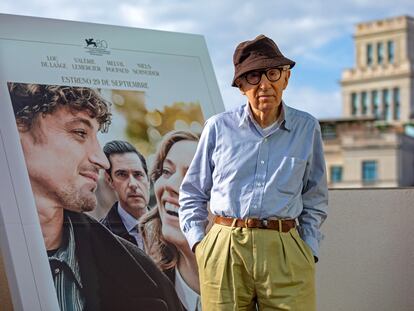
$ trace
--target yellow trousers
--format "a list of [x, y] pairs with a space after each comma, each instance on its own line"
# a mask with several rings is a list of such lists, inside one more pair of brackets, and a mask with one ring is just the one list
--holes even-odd
[[199, 270], [202, 310], [207, 311], [254, 310], [258, 309], [262, 311], [273, 310], [316, 311], [315, 292], [315, 265], [311, 250], [301, 238], [295, 228], [285, 233], [274, 230], [231, 227], [215, 224], [196, 248], [196, 256]]

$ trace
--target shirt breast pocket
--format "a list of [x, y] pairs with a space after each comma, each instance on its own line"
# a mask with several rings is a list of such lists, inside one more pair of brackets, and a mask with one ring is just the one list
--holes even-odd
[[276, 186], [279, 192], [290, 195], [296, 195], [302, 189], [303, 185], [303, 178], [305, 173], [307, 161], [299, 158], [293, 157], [284, 157], [280, 165], [277, 170], [276, 175]]
[[223, 141], [220, 149], [214, 157], [214, 161], [216, 164], [216, 169], [213, 176], [220, 183], [224, 181], [231, 182], [240, 177], [249, 174], [255, 174], [248, 168], [253, 167], [251, 160], [257, 157], [257, 150], [256, 146], [243, 140], [235, 140], [233, 141]]

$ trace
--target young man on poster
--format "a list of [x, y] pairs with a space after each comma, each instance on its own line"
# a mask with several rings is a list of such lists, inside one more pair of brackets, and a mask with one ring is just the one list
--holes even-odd
[[[319, 244], [321, 238], [320, 227], [327, 215], [327, 185], [320, 127], [318, 121], [307, 113], [289, 107], [282, 100], [282, 94], [288, 84], [291, 69], [296, 63], [282, 55], [278, 47], [271, 39], [261, 35], [252, 40], [239, 43], [234, 54], [235, 73], [232, 86], [238, 87], [249, 103], [235, 110], [217, 115], [207, 121], [194, 158], [181, 187], [179, 216], [181, 227], [191, 247], [196, 253], [199, 270], [202, 306], [203, 310], [252, 310], [256, 304], [259, 310], [282, 310], [311, 311], [316, 309], [314, 276]], [[212, 212], [216, 217], [212, 229], [206, 234], [208, 200]]]
[[114, 235], [98, 222], [83, 213], [94, 209], [97, 203], [95, 193], [99, 171], [110, 167], [97, 139], [97, 130], [105, 131], [110, 123], [109, 104], [96, 92], [88, 88], [30, 84], [9, 83], [9, 90], [30, 180], [59, 303], [61, 310], [180, 310], [180, 304], [172, 285], [145, 254], [132, 244]]
[[140, 217], [148, 211], [150, 184], [146, 160], [142, 154], [132, 145], [128, 141], [115, 140], [109, 142], [104, 146], [103, 151], [109, 162], [110, 166], [105, 173], [105, 178], [107, 182], [117, 195], [118, 200], [114, 204], [105, 217], [101, 221], [110, 231], [136, 245], [144, 251], [144, 244], [141, 233], [138, 230], [138, 224]]

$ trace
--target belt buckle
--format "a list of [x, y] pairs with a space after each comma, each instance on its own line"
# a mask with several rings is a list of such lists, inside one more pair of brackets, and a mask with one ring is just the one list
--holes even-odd
[[262, 219], [260, 220], [261, 226], [261, 227], [266, 228], [267, 228], [268, 224], [268, 219]]

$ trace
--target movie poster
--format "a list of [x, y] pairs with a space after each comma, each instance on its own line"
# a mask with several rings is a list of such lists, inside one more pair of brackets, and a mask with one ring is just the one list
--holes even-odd
[[69, 293], [77, 305], [101, 308], [107, 297], [101, 293], [110, 292], [113, 300], [129, 302], [116, 279], [125, 272], [125, 282], [138, 292], [140, 279], [144, 284], [145, 266], [137, 273], [131, 260], [123, 257], [119, 241], [112, 238], [113, 232], [140, 248], [173, 283], [181, 303], [189, 311], [199, 307], [198, 284], [195, 261], [178, 224], [178, 189], [193, 156], [205, 119], [224, 109], [203, 36], [0, 14], [0, 168], [2, 172], [0, 211], [0, 246], [12, 298], [15, 309], [54, 310], [63, 305]]

